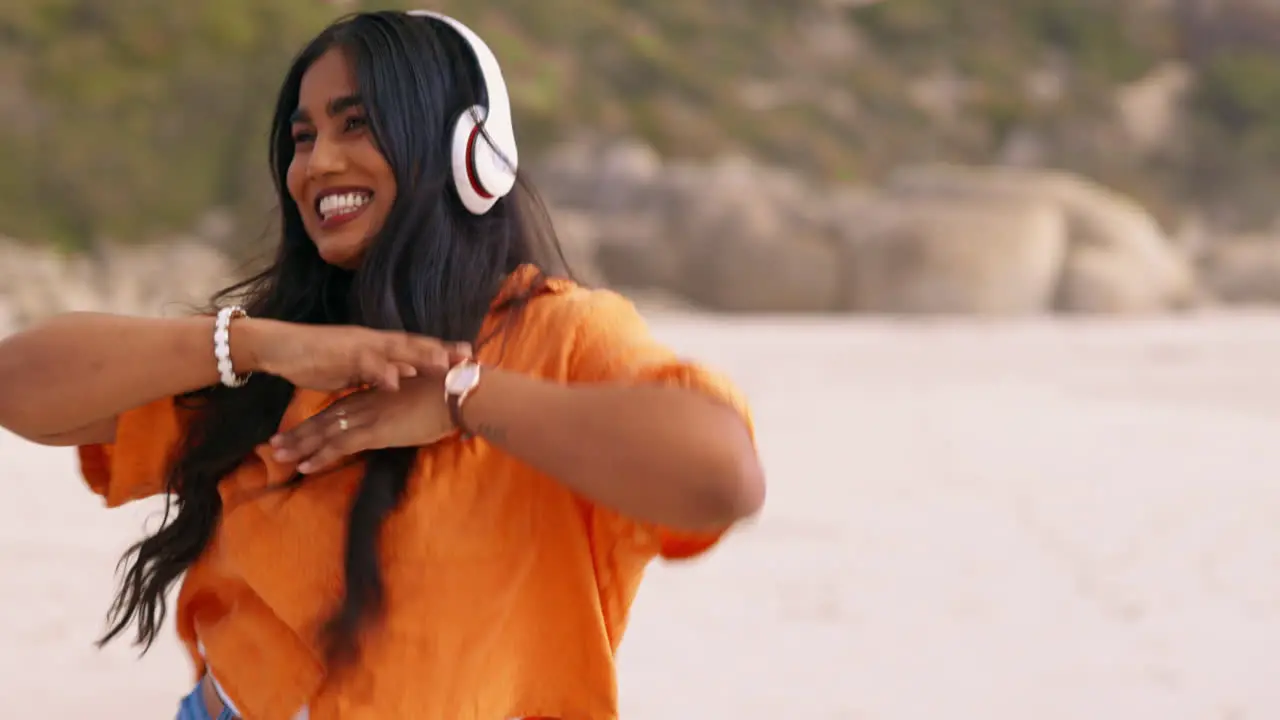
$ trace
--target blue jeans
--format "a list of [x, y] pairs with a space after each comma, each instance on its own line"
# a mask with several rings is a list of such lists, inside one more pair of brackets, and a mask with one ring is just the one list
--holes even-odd
[[236, 720], [236, 716], [228, 709], [225, 709], [215, 718], [210, 715], [203, 700], [201, 687], [198, 683], [193, 691], [181, 701], [175, 720]]

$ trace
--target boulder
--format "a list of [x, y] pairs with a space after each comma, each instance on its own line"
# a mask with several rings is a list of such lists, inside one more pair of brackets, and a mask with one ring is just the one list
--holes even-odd
[[1066, 312], [1107, 313], [1157, 312], [1185, 308], [1196, 304], [1203, 294], [1190, 261], [1160, 228], [1153, 216], [1132, 200], [1086, 179], [1058, 171], [1005, 167], [974, 168], [939, 164], [905, 167], [890, 176], [886, 189], [895, 195], [914, 197], [944, 197], [960, 200], [1000, 199], [1011, 202], [1030, 202], [1055, 206], [1063, 212], [1067, 228], [1068, 252], [1055, 309]]
[[1067, 246], [1064, 215], [1052, 205], [992, 200], [965, 201], [945, 198], [887, 198], [879, 204], [864, 205], [861, 218], [847, 226], [844, 236], [844, 309], [858, 312], [900, 314], [964, 314], [994, 316], [1019, 316], [1043, 313], [1050, 308]]
[[1220, 239], [1206, 247], [1200, 262], [1205, 285], [1214, 297], [1229, 303], [1280, 303], [1280, 238], [1260, 236], [1246, 236]]
[[665, 233], [672, 251], [682, 255], [680, 279], [673, 289], [701, 306], [723, 311], [763, 313], [831, 312], [839, 308], [842, 284], [838, 246], [822, 229], [800, 217], [806, 193], [797, 178], [781, 172], [763, 172], [752, 162], [740, 158], [724, 160], [705, 169], [689, 192], [674, 194], [667, 206]]

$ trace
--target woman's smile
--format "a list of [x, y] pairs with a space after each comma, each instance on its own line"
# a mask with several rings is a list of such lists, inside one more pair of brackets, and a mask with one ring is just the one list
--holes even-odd
[[319, 229], [326, 231], [332, 231], [359, 217], [367, 208], [374, 195], [371, 190], [359, 188], [333, 188], [320, 192], [313, 206], [319, 218]]

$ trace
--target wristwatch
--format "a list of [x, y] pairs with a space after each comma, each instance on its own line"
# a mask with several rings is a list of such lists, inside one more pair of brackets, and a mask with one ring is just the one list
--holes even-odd
[[444, 380], [446, 402], [452, 423], [460, 432], [464, 439], [468, 439], [474, 434], [466, 428], [462, 418], [462, 408], [466, 400], [479, 384], [481, 379], [481, 366], [473, 360], [466, 359], [453, 366], [446, 374]]

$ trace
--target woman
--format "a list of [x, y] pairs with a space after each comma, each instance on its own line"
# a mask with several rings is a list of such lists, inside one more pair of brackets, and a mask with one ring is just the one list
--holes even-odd
[[443, 16], [386, 12], [355, 15], [328, 28], [301, 53], [284, 82], [275, 113], [271, 158], [281, 206], [283, 237], [274, 265], [216, 299], [244, 298], [211, 317], [145, 319], [93, 314], [61, 316], [0, 343], [0, 425], [38, 443], [78, 447], [86, 482], [112, 506], [163, 493], [176, 511], [159, 530], [130, 549], [104, 643], [133, 627], [139, 645], [150, 646], [165, 616], [165, 592], [185, 573], [177, 604], [177, 628], [196, 666], [199, 684], [181, 705], [180, 717], [505, 719], [617, 717], [614, 655], [644, 568], [654, 557], [689, 557], [707, 550], [734, 522], [759, 510], [764, 484], [743, 399], [725, 380], [672, 354], [652, 339], [632, 306], [612, 292], [585, 289], [550, 273], [557, 247], [532, 195], [515, 178], [516, 154], [505, 87], [489, 50], [466, 28]]

